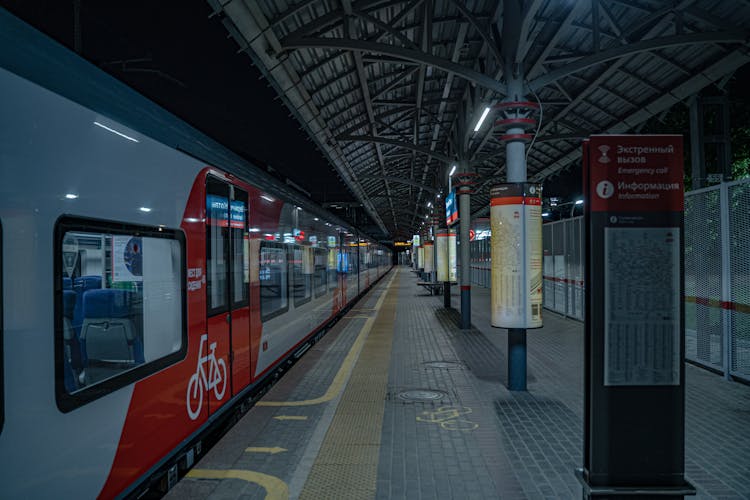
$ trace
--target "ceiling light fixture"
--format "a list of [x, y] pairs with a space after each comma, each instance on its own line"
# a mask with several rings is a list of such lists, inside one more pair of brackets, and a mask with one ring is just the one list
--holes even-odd
[[490, 111], [490, 107], [485, 107], [485, 108], [477, 124], [474, 129], [474, 132], [477, 132], [480, 128], [484, 121]]

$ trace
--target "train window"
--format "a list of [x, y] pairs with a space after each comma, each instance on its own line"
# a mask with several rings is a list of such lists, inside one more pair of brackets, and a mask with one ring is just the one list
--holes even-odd
[[288, 302], [287, 259], [285, 247], [279, 243], [263, 241], [260, 246], [259, 276], [260, 286], [260, 300], [261, 316], [263, 321], [288, 311]]
[[312, 278], [314, 265], [312, 247], [295, 246], [292, 247], [292, 281], [294, 301], [295, 306], [301, 305], [307, 302], [311, 299], [312, 291]]
[[330, 248], [326, 251], [328, 252], [327, 259], [327, 268], [328, 276], [327, 280], [328, 282], [329, 290], [333, 290], [338, 287], [337, 266], [337, 257], [339, 256], [339, 252], [338, 248]]
[[183, 232], [160, 227], [156, 229], [65, 217], [57, 223], [55, 242], [56, 335], [55, 340], [57, 365], [56, 378], [59, 408], [67, 411], [155, 372], [184, 357], [186, 350], [185, 289], [185, 248]]
[[229, 185], [209, 176], [206, 185], [206, 239], [207, 283], [206, 287], [207, 299], [207, 310], [208, 316], [213, 316], [228, 310], [228, 281], [229, 247], [228, 243], [229, 219]]
[[327, 290], [327, 267], [328, 251], [323, 248], [314, 248], [314, 287], [315, 297], [319, 297], [325, 294]]
[[230, 202], [230, 221], [232, 268], [232, 295], [233, 307], [236, 308], [248, 305], [249, 285], [249, 235], [246, 230], [248, 199], [247, 193], [233, 187], [233, 196]]

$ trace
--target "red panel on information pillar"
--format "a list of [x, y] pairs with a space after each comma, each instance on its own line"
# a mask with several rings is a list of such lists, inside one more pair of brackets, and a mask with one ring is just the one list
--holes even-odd
[[491, 190], [491, 261], [492, 265], [491, 284], [491, 323], [493, 327], [512, 328], [538, 328], [542, 326], [542, 247], [541, 186], [527, 183], [514, 183], [495, 186]]
[[591, 210], [595, 212], [678, 212], [683, 210], [683, 194], [682, 135], [651, 135], [647, 136], [627, 135], [591, 136], [589, 147], [591, 199]]

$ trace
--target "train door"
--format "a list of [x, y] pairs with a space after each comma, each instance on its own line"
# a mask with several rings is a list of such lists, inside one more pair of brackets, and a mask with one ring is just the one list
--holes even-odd
[[234, 393], [249, 382], [249, 276], [248, 247], [245, 239], [247, 219], [247, 194], [231, 185], [209, 176], [206, 185], [206, 229], [207, 287], [207, 339], [201, 341], [201, 356], [207, 358], [206, 368], [209, 409], [211, 414], [232, 397]]

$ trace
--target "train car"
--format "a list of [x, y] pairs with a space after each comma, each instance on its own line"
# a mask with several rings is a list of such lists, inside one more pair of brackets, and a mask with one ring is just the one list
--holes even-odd
[[7, 498], [107, 498], [140, 494], [160, 475], [197, 459], [205, 433], [250, 399], [262, 382], [305, 351], [337, 316], [391, 267], [391, 252], [323, 210], [285, 184], [259, 170], [109, 76], [0, 9], [0, 289], [1, 301], [0, 496]]

